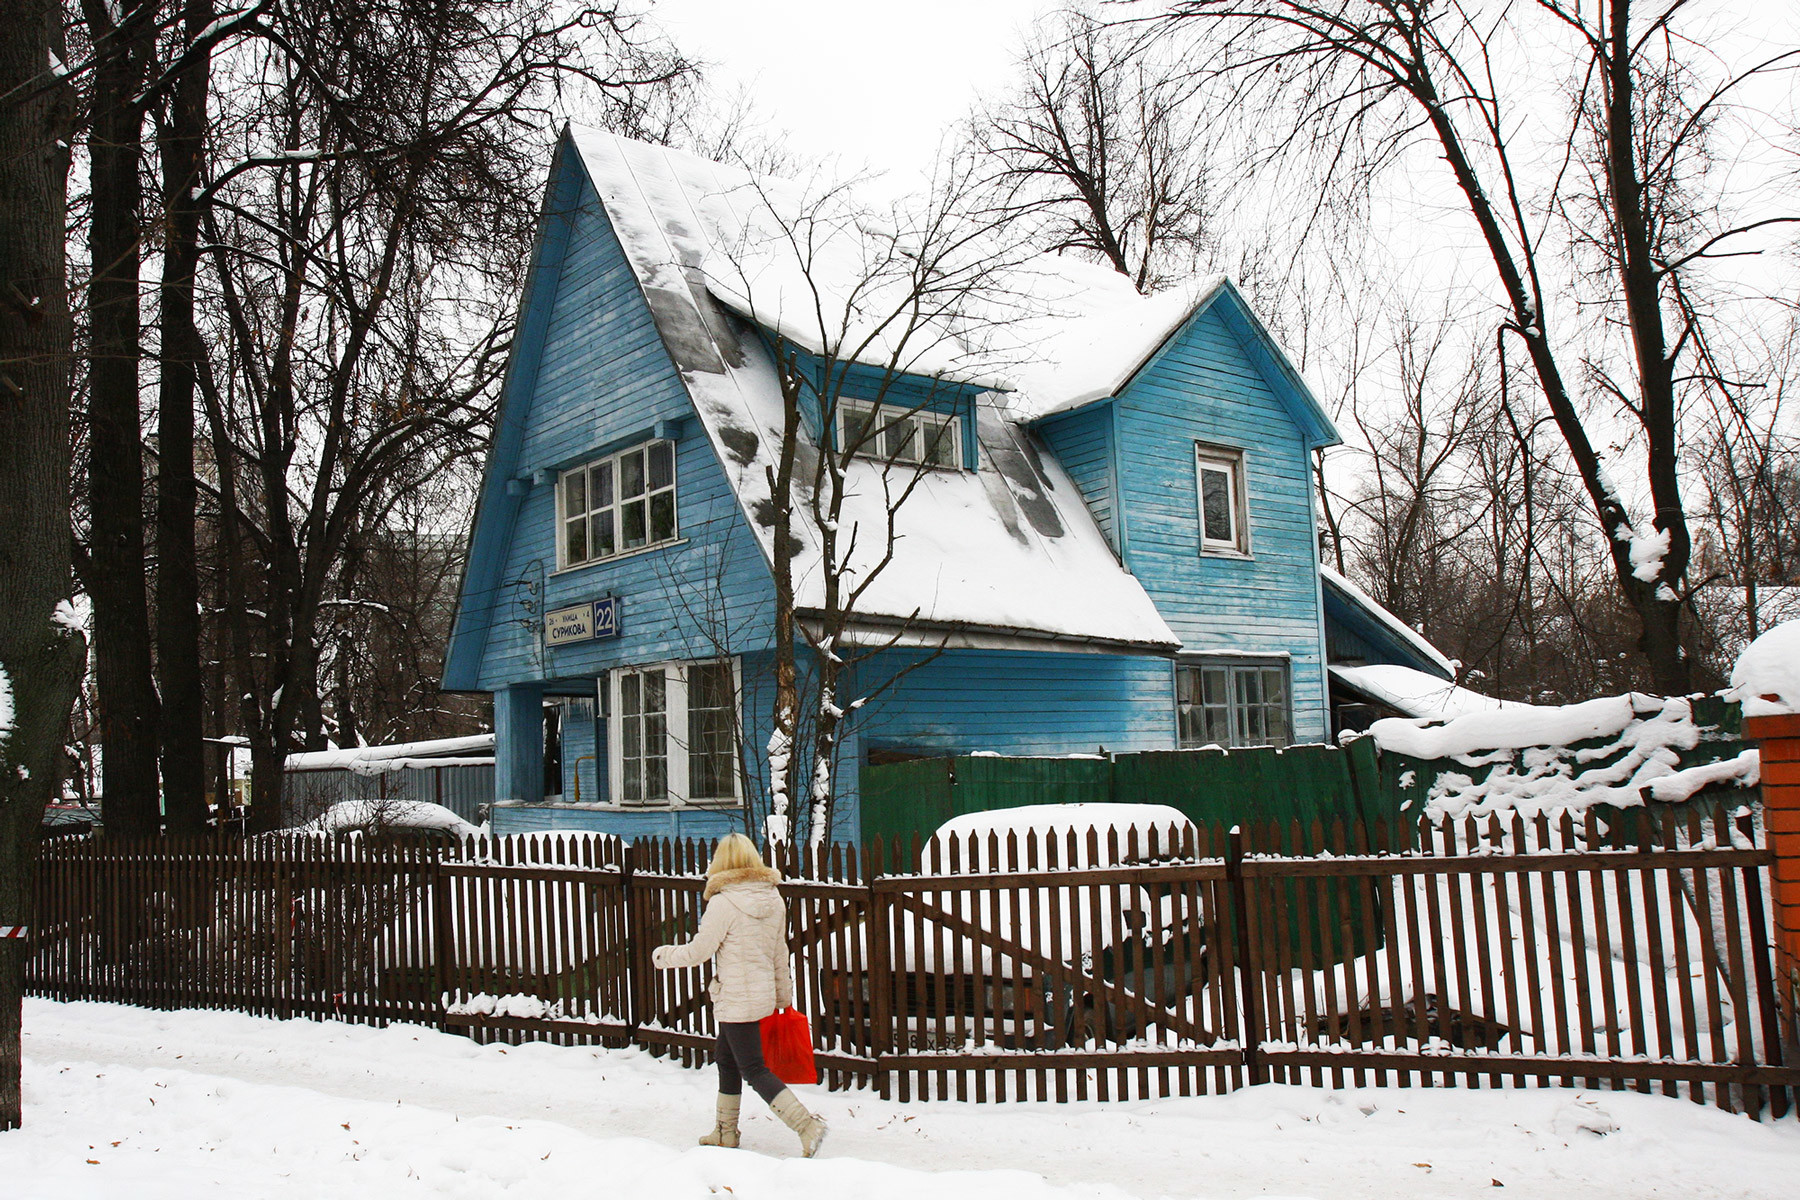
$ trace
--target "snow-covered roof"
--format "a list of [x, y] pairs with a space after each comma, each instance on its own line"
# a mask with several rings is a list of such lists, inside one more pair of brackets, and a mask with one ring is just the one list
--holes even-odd
[[1334, 590], [1409, 650], [1440, 670], [1445, 681], [1455, 678], [1457, 664], [1444, 655], [1423, 636], [1377, 602], [1362, 589], [1342, 574], [1321, 564], [1320, 574], [1328, 590]]
[[293, 771], [344, 769], [360, 774], [373, 774], [416, 766], [487, 765], [493, 762], [495, 736], [491, 733], [470, 736], [289, 754], [285, 760], [286, 770]]
[[1445, 720], [1468, 713], [1496, 711], [1530, 706], [1486, 696], [1434, 675], [1396, 664], [1343, 665], [1333, 664], [1329, 668], [1332, 677], [1358, 693], [1394, 709], [1408, 717]]
[[[992, 346], [974, 346], [946, 328], [898, 349], [883, 342], [884, 333], [859, 322], [883, 307], [869, 289], [906, 285], [878, 279], [858, 290], [868, 271], [851, 232], [827, 228], [813, 241], [809, 268], [803, 271], [785, 239], [806, 200], [794, 185], [763, 179], [686, 154], [597, 132], [572, 130], [570, 134], [752, 530], [771, 559], [770, 481], [782, 438], [783, 406], [775, 363], [745, 320], [784, 333], [802, 346], [820, 350], [818, 328], [845, 328], [881, 362], [899, 355], [906, 370], [995, 389], [1007, 381], [989, 373]], [[1137, 580], [1122, 568], [1064, 468], [1038, 450], [997, 392], [989, 391], [977, 411], [978, 470], [926, 472], [893, 518], [894, 556], [856, 605], [862, 616], [1136, 648], [1173, 649], [1180, 645]], [[893, 479], [880, 461], [852, 461], [841, 527], [858, 529], [850, 567], [865, 579], [889, 542], [888, 494], [913, 479], [909, 468]], [[795, 564], [797, 609], [823, 607], [820, 531], [800, 520]], [[841, 304], [835, 316], [805, 318], [799, 305], [812, 302], [816, 283], [821, 305]], [[1083, 388], [1099, 387], [1105, 372], [1087, 377]]]
[[349, 800], [337, 803], [301, 827], [302, 832], [333, 833], [382, 827], [430, 830], [436, 830], [462, 837], [478, 836], [483, 831], [446, 807], [426, 801], [389, 799], [385, 800]]
[[[1224, 275], [1201, 277], [1154, 296], [1144, 297], [1117, 271], [1056, 253], [1017, 258], [974, 236], [932, 263], [940, 283], [923, 285], [928, 297], [917, 305], [921, 286], [910, 262], [890, 248], [909, 239], [904, 229], [855, 209], [846, 191], [801, 185], [600, 131], [571, 127], [571, 137], [617, 228], [621, 202], [653, 220], [678, 256], [666, 266], [699, 280], [714, 299], [741, 317], [811, 351], [998, 390], [1009, 417], [1025, 422], [1114, 394], [1180, 325], [1224, 286]], [[675, 271], [650, 272], [672, 286]], [[889, 320], [902, 310], [918, 324]]]

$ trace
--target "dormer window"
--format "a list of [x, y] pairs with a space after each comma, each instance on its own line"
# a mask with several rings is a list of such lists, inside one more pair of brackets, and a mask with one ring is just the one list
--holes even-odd
[[561, 473], [558, 487], [559, 567], [565, 569], [600, 561], [674, 540], [677, 536], [674, 444], [660, 440], [641, 444]]
[[955, 469], [961, 467], [962, 451], [961, 421], [957, 415], [925, 409], [846, 399], [838, 401], [838, 434], [840, 447], [854, 447], [855, 455], [889, 462]]
[[1196, 454], [1198, 512], [1202, 553], [1248, 554], [1243, 483], [1243, 451], [1197, 443]]

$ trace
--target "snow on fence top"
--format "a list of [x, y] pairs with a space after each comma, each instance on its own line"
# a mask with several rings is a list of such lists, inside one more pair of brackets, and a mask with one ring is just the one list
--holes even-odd
[[1518, 706], [1497, 711], [1469, 713], [1439, 724], [1424, 720], [1392, 718], [1374, 722], [1369, 731], [1383, 751], [1424, 760], [1447, 760], [1471, 770], [1441, 770], [1426, 787], [1426, 813], [1434, 818], [1516, 813], [1529, 817], [1559, 810], [1583, 810], [1595, 804], [1634, 806], [1651, 800], [1672, 803], [1688, 800], [1704, 788], [1723, 785], [1752, 786], [1759, 781], [1759, 758], [1754, 748], [1712, 761], [1683, 765], [1682, 754], [1719, 738], [1695, 721], [1692, 700], [1631, 694], [1562, 706]]
[[1731, 675], [1731, 687], [1725, 694], [1728, 698], [1741, 701], [1745, 716], [1761, 716], [1800, 712], [1800, 619], [1776, 626], [1756, 638], [1738, 658]]

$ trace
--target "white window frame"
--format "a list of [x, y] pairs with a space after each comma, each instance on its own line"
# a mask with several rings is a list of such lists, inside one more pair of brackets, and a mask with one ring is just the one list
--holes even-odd
[[[629, 665], [609, 671], [605, 679], [608, 699], [606, 715], [610, 796], [613, 804], [625, 809], [726, 808], [741, 806], [743, 790], [741, 775], [742, 702], [741, 659], [681, 660]], [[695, 665], [729, 665], [731, 671], [733, 751], [729, 774], [730, 796], [690, 798], [688, 670]], [[656, 800], [626, 800], [625, 775], [623, 682], [626, 676], [653, 671], [663, 671], [665, 682], [665, 742], [667, 797]]]
[[[649, 439], [558, 472], [555, 491], [556, 524], [555, 528], [556, 556], [559, 570], [582, 568], [680, 541], [678, 462], [674, 443], [666, 439]], [[632, 454], [644, 455], [645, 489], [643, 496], [646, 542], [640, 546], [625, 547], [623, 530], [625, 506], [640, 497], [623, 497], [620, 487], [620, 463]], [[587, 506], [578, 518], [586, 522], [584, 537], [588, 555], [577, 560], [569, 556], [568, 527], [577, 517], [568, 510], [568, 479], [578, 473], [584, 475], [583, 488]], [[593, 515], [603, 512], [610, 513], [615, 541], [611, 554], [594, 554]], [[671, 465], [668, 484], [654, 488], [649, 487], [649, 454], [657, 446], [667, 446]], [[667, 537], [651, 539], [651, 512], [655, 496], [669, 495], [670, 529]], [[601, 507], [594, 506], [592, 471], [603, 466], [608, 468], [612, 492], [611, 503]]]
[[[1230, 556], [1248, 555], [1249, 549], [1244, 451], [1238, 449], [1196, 442], [1195, 450], [1196, 513], [1202, 553]], [[1206, 522], [1205, 499], [1206, 475], [1209, 471], [1223, 473], [1227, 478], [1227, 495], [1230, 505], [1229, 516], [1232, 525], [1231, 538], [1221, 539], [1209, 535]]]
[[[873, 413], [881, 423], [866, 444], [855, 452], [856, 456], [883, 462], [946, 470], [962, 470], [964, 458], [961, 415], [920, 407], [913, 407], [840, 397], [836, 407], [838, 445], [840, 449], [850, 444], [853, 429], [860, 426]], [[928, 462], [920, 456], [922, 433], [929, 426], [946, 431], [938, 435], [948, 443], [949, 462]], [[884, 435], [890, 427], [903, 421], [914, 422], [905, 452], [889, 453]]]
[[[1191, 749], [1213, 744], [1234, 748], [1291, 745], [1294, 737], [1292, 676], [1292, 663], [1286, 659], [1218, 657], [1180, 660], [1176, 665], [1175, 686], [1176, 718], [1176, 745], [1178, 749]], [[1265, 687], [1267, 681], [1263, 673], [1279, 673], [1282, 692], [1280, 705], [1285, 732], [1279, 737], [1254, 739], [1249, 736], [1250, 723], [1246, 706], [1240, 702], [1239, 675], [1258, 674], [1257, 687]], [[1198, 740], [1184, 738], [1181, 727], [1182, 673], [1187, 671], [1202, 672], [1200, 708], [1222, 709], [1228, 732], [1225, 740], [1203, 737]], [[1209, 671], [1224, 673], [1226, 694], [1222, 704], [1205, 704], [1204, 673]], [[1247, 707], [1263, 710], [1266, 730], [1266, 711], [1274, 706], [1265, 699]]]

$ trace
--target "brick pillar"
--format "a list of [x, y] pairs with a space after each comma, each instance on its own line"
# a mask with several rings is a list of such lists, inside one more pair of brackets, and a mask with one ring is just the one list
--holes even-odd
[[1800, 986], [1800, 714], [1745, 718], [1743, 725], [1745, 738], [1759, 742], [1761, 762], [1761, 788], [1767, 844], [1774, 851], [1772, 912], [1777, 948], [1779, 977], [1788, 982], [1788, 988], [1777, 988], [1783, 993]]

